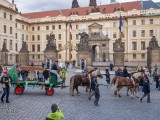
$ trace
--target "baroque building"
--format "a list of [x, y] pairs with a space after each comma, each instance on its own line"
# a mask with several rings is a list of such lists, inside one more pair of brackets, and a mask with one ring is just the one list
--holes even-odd
[[[121, 37], [125, 47], [124, 54], [124, 62], [131, 65], [136, 66], [139, 64], [146, 66], [147, 56], [147, 48], [152, 37], [155, 36], [160, 44], [160, 6], [152, 1], [137, 1], [133, 2], [117, 3], [102, 5], [97, 5], [96, 0], [90, 0], [89, 7], [79, 7], [78, 0], [73, 0], [72, 9], [67, 9], [57, 10], [36, 12], [28, 13], [20, 13], [15, 5], [14, 0], [11, 4], [8, 0], [0, 0], [0, 27], [3, 29], [0, 29], [0, 50], [2, 50], [3, 42], [5, 42], [8, 50], [8, 64], [11, 65], [19, 62], [19, 52], [22, 47], [22, 43], [24, 40], [27, 44], [29, 53], [29, 63], [33, 62], [37, 65], [41, 65], [41, 64], [45, 59], [44, 51], [48, 42], [47, 39], [49, 34], [53, 32], [53, 36], [56, 40], [56, 44], [58, 52], [58, 60], [60, 61], [77, 60], [77, 47], [80, 42], [80, 38], [79, 33], [85, 32], [90, 35], [90, 32], [94, 33], [98, 32], [94, 28], [90, 31], [90, 26], [94, 24], [98, 24], [101, 28], [102, 33], [109, 38], [108, 47], [109, 54], [107, 56], [104, 61], [97, 56], [103, 56], [98, 47], [94, 46], [95, 57], [93, 62], [105, 62], [104, 64], [114, 61], [113, 54], [114, 54], [113, 47], [114, 42], [120, 37], [119, 30], [119, 19], [121, 14], [123, 24]], [[2, 56], [0, 62], [2, 65]], [[70, 25], [72, 25], [72, 30], [70, 26]]]

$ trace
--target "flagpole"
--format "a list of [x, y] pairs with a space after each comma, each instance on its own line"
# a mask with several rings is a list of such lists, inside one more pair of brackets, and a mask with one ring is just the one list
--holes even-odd
[[[121, 26], [121, 18], [122, 20], [121, 15], [121, 2], [120, 4], [120, 16], [119, 23], [119, 27], [122, 27]], [[122, 36], [121, 28], [120, 28], [119, 33], [119, 38], [123, 37]]]
[[68, 47], [69, 51], [69, 60], [71, 63], [71, 48], [72, 50], [71, 41], [71, 34], [72, 36], [71, 31], [71, 17], [70, 17], [69, 30], [70, 28], [69, 33], [69, 44], [68, 42], [69, 46], [68, 44], [69, 49]]

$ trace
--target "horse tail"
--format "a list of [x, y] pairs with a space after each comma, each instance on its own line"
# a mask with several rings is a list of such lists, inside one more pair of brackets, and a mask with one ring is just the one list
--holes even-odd
[[72, 97], [73, 92], [74, 80], [74, 76], [72, 76], [70, 80], [70, 94]]

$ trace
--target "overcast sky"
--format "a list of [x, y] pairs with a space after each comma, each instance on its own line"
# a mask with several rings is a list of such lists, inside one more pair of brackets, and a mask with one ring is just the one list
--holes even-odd
[[[71, 8], [71, 5], [73, 0], [15, 0], [15, 2], [17, 5], [19, 12], [26, 13], [31, 12], [46, 11], [52, 10], [63, 9]], [[80, 6], [83, 7], [88, 6], [89, 4], [89, 0], [78, 0]], [[110, 0], [97, 0], [97, 2], [98, 6], [101, 2], [101, 4], [105, 4], [109, 3]], [[137, 1], [135, 0], [116, 0], [119, 2], [133, 1]], [[152, 0], [156, 2], [160, 1], [160, 0]], [[11, 0], [10, 0], [8, 1], [13, 1]]]

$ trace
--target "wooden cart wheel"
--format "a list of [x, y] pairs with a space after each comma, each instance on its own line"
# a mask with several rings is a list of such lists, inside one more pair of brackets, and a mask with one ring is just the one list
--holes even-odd
[[54, 94], [54, 89], [52, 88], [49, 89], [48, 87], [46, 90], [46, 94], [50, 96]]
[[19, 95], [23, 94], [24, 88], [22, 88], [18, 86], [15, 88], [15, 94]]

